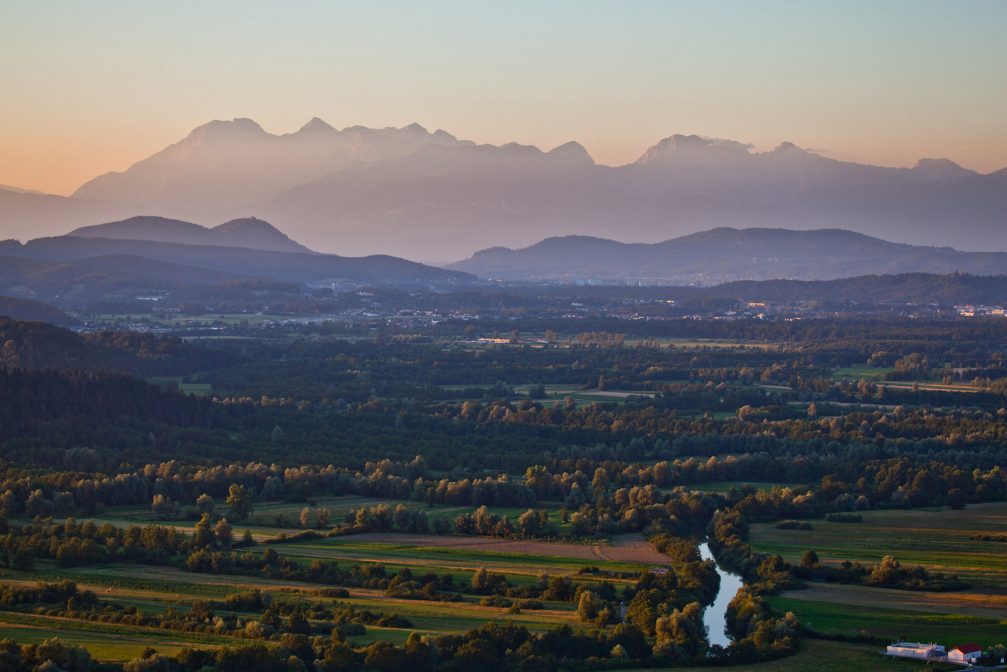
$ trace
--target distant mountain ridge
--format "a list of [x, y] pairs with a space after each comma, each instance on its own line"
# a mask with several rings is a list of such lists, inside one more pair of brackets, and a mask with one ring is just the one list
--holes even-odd
[[448, 265], [450, 269], [474, 272], [485, 278], [511, 281], [568, 282], [644, 282], [650, 284], [688, 284], [711, 285], [740, 280], [771, 280], [775, 279], [826, 280], [876, 274], [965, 272], [975, 275], [1007, 275], [1007, 252], [976, 253], [895, 243], [837, 228], [806, 231], [754, 228], [742, 230], [724, 227], [652, 244], [632, 244], [585, 236], [553, 237], [522, 249], [495, 247], [480, 251], [468, 259]]
[[205, 245], [254, 249], [282, 252], [292, 252], [311, 253], [309, 249], [292, 240], [267, 222], [251, 217], [232, 220], [211, 228], [184, 221], [154, 216], [137, 216], [125, 220], [81, 227], [66, 235], [74, 237], [140, 240], [191, 245]]
[[437, 268], [385, 255], [375, 255], [367, 257], [347, 257], [326, 254], [291, 252], [127, 239], [91, 238], [63, 236], [33, 240], [24, 244], [14, 241], [0, 241], [0, 256], [46, 262], [69, 262], [78, 263], [93, 259], [119, 257], [143, 259], [179, 267], [187, 267], [215, 274], [222, 280], [237, 278], [254, 278], [299, 283], [313, 283], [334, 281], [387, 282], [466, 281], [474, 279], [469, 273]]
[[78, 307], [104, 301], [158, 301], [165, 297], [191, 297], [208, 302], [238, 296], [253, 301], [264, 293], [283, 294], [292, 300], [316, 287], [354, 286], [359, 284], [426, 286], [439, 283], [449, 284], [475, 281], [475, 277], [464, 272], [442, 269], [386, 255], [354, 257], [315, 253], [296, 243], [264, 221], [253, 218], [234, 220], [211, 229], [187, 222], [157, 217], [141, 217], [83, 228], [72, 235], [33, 239], [25, 243], [14, 240], [0, 241], [0, 295]]
[[213, 121], [195, 129], [183, 139], [124, 170], [96, 177], [67, 198], [0, 189], [0, 235], [24, 239], [64, 233], [82, 225], [152, 212], [183, 221], [220, 222], [254, 213], [314, 250], [355, 255], [386, 253], [418, 260], [446, 262], [498, 244], [521, 248], [549, 236], [582, 235], [622, 238], [652, 243], [714, 228], [843, 229], [919, 245], [1007, 251], [1007, 169], [983, 175], [942, 158], [922, 159], [912, 168], [881, 167], [831, 159], [785, 141], [771, 151], [756, 151], [744, 142], [674, 134], [657, 142], [632, 163], [616, 167], [597, 165], [582, 146], [572, 141], [548, 151], [521, 144], [480, 145], [414, 124], [400, 128], [373, 129], [357, 126], [337, 130], [316, 117], [294, 133], [271, 134], [249, 119]]

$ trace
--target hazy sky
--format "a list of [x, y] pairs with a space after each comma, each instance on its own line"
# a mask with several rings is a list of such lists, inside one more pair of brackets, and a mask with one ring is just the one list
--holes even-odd
[[575, 138], [602, 164], [628, 163], [661, 138], [677, 132], [731, 138], [770, 148], [785, 139], [839, 158], [889, 165], [911, 165], [920, 157], [946, 156], [968, 167], [988, 171], [1007, 166], [1007, 0], [984, 1], [688, 2], [661, 1], [481, 2], [193, 2], [0, 0], [0, 183], [66, 194], [97, 173], [122, 169], [173, 142], [207, 120], [248, 116], [272, 132], [290, 132], [317, 115], [334, 125], [402, 126], [414, 121], [481, 142], [502, 143], [514, 140], [547, 148]]

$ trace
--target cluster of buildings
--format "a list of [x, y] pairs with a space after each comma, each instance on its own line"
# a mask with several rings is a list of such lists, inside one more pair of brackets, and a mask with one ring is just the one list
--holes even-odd
[[965, 305], [956, 305], [955, 309], [958, 315], [962, 317], [1003, 317], [1007, 316], [1007, 308], [999, 305], [974, 305], [969, 304]]
[[977, 663], [982, 656], [982, 648], [978, 644], [972, 643], [961, 644], [947, 651], [944, 646], [934, 643], [897, 642], [888, 646], [885, 653], [889, 656], [918, 659], [935, 662], [946, 662], [970, 665]]

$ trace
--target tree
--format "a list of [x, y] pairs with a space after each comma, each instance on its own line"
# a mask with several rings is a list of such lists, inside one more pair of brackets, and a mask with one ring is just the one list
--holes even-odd
[[230, 547], [233, 542], [233, 532], [232, 527], [226, 518], [221, 518], [214, 527], [214, 532], [219, 543], [225, 547]]
[[327, 508], [317, 508], [315, 512], [318, 525], [319, 528], [325, 528], [329, 525], [331, 517], [331, 511]]
[[300, 606], [296, 606], [288, 618], [287, 629], [288, 631], [295, 634], [311, 634], [312, 628], [303, 611]]
[[364, 664], [367, 669], [379, 672], [397, 672], [403, 669], [406, 661], [405, 653], [400, 649], [388, 642], [377, 641], [373, 643], [365, 649], [365, 657]]
[[312, 525], [312, 510], [308, 507], [304, 507], [300, 513], [299, 520], [302, 527], [306, 528], [310, 528]]
[[193, 548], [199, 549], [212, 547], [216, 545], [216, 535], [211, 527], [210, 514], [203, 514], [200, 519], [195, 525], [192, 544]]
[[251, 497], [244, 485], [236, 484], [232, 484], [229, 488], [229, 493], [226, 502], [231, 508], [232, 514], [236, 520], [246, 520], [253, 511]]
[[178, 516], [179, 510], [178, 505], [174, 501], [162, 494], [155, 494], [152, 500], [151, 509], [155, 516], [160, 520], [169, 520]]
[[540, 532], [540, 523], [538, 515], [534, 509], [529, 509], [517, 518], [517, 528], [519, 535], [526, 537], [534, 537]]
[[487, 590], [489, 583], [489, 574], [485, 566], [481, 566], [474, 574], [471, 580], [471, 585], [473, 592], [479, 593], [484, 592]]
[[680, 651], [688, 658], [694, 658], [706, 652], [706, 634], [705, 627], [702, 621], [702, 605], [693, 601], [680, 610], [676, 609], [669, 615], [658, 618], [655, 625], [656, 639], [655, 652], [664, 655], [673, 655], [676, 649]]
[[584, 622], [591, 622], [595, 620], [602, 605], [598, 595], [592, 591], [588, 590], [584, 590], [580, 594], [578, 601], [577, 612], [578, 619]]
[[803, 555], [800, 563], [802, 567], [811, 568], [817, 567], [820, 562], [818, 555], [814, 550], [808, 549]]
[[213, 514], [215, 506], [213, 498], [205, 492], [196, 498], [196, 507], [199, 514]]

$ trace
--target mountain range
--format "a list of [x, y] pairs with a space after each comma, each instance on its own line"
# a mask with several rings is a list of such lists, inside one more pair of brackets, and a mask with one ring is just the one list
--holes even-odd
[[687, 284], [710, 285], [739, 280], [795, 279], [802, 280], [827, 280], [875, 274], [896, 274], [920, 272], [943, 274], [961, 272], [977, 275], [1007, 275], [1007, 252], [963, 252], [947, 247], [940, 248], [894, 243], [846, 230], [830, 229], [803, 231], [752, 228], [748, 229], [718, 228], [653, 244], [631, 244], [585, 236], [552, 237], [522, 249], [495, 247], [481, 251], [466, 260], [449, 265], [452, 269], [475, 273], [484, 278], [511, 281], [556, 282], [585, 281], [607, 283]]
[[1007, 169], [983, 175], [944, 159], [924, 159], [912, 168], [888, 168], [840, 161], [785, 143], [770, 151], [759, 152], [741, 142], [675, 134], [658, 142], [633, 163], [616, 167], [597, 165], [583, 147], [573, 141], [548, 151], [521, 144], [479, 145], [440, 130], [431, 132], [416, 124], [400, 128], [373, 129], [357, 126], [338, 130], [316, 118], [294, 133], [273, 135], [251, 120], [214, 121], [197, 128], [184, 139], [120, 172], [95, 177], [67, 198], [0, 188], [0, 236], [22, 239], [63, 234], [81, 226], [148, 213], [202, 223], [230, 220], [255, 212], [314, 250], [350, 255], [385, 253], [426, 261], [446, 262], [494, 245], [527, 246], [547, 236], [586, 235], [652, 243], [717, 227], [813, 229], [840, 228], [908, 243], [973, 250], [1007, 250]]

